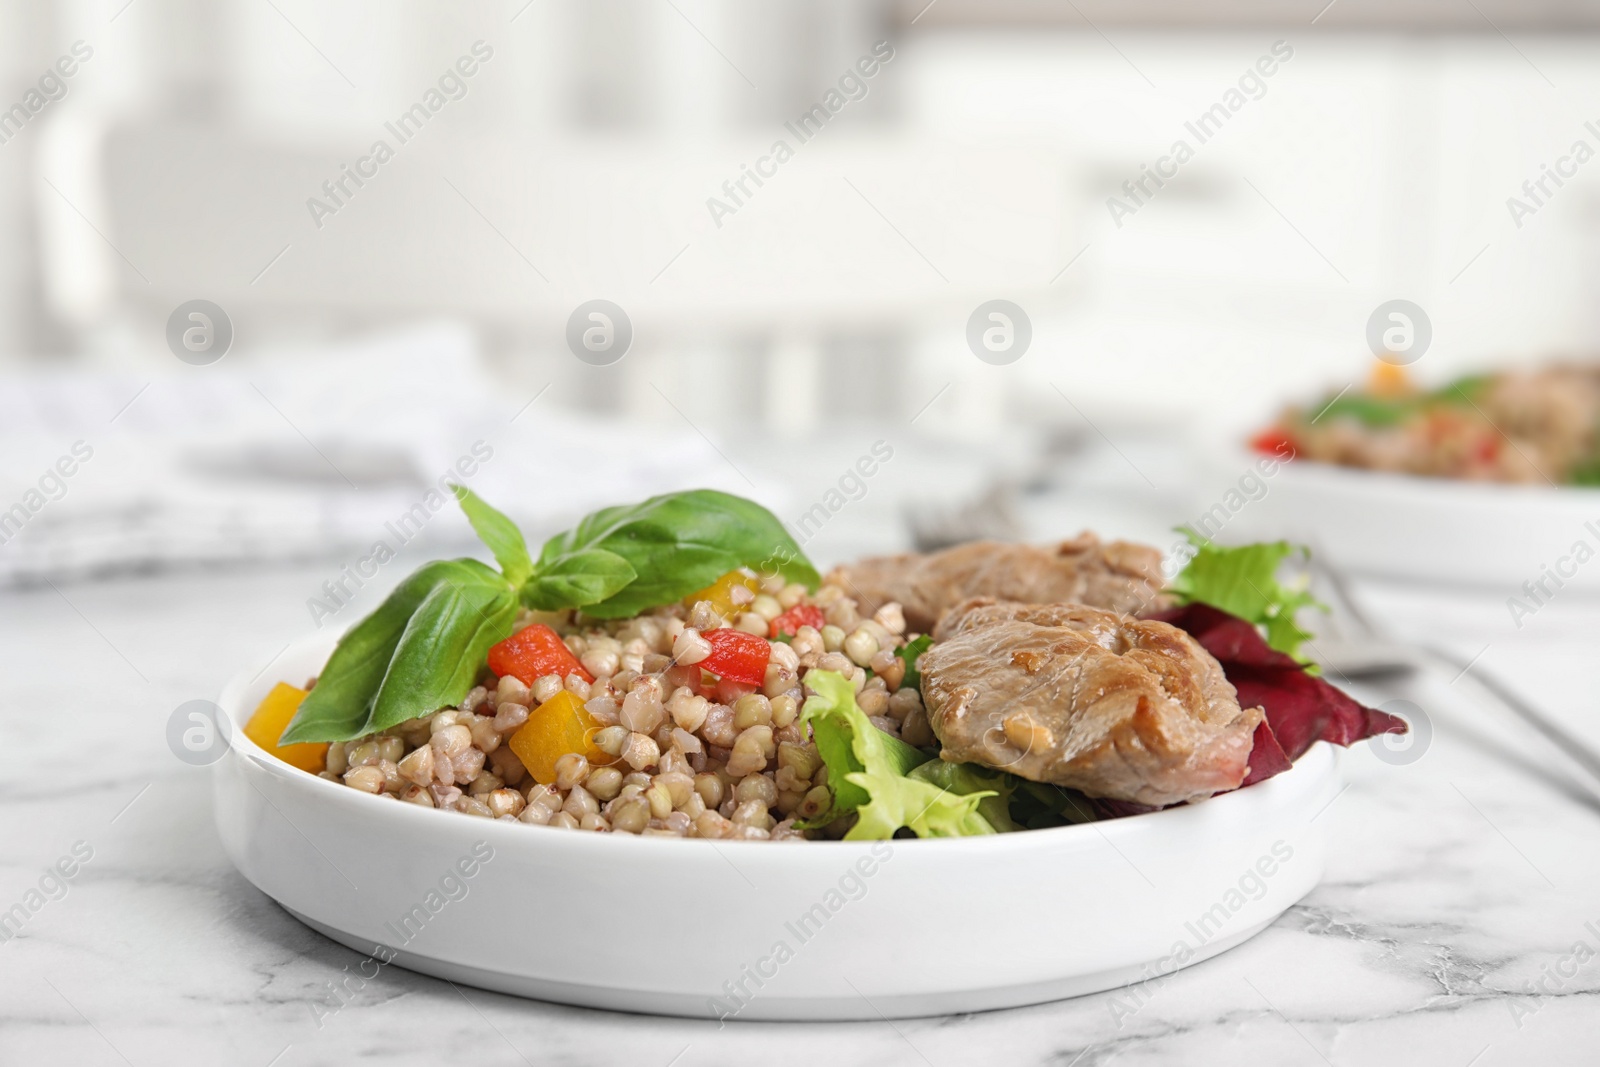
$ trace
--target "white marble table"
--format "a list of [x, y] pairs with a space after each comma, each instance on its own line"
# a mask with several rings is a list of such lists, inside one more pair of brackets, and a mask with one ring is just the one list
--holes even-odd
[[[1351, 786], [1328, 810], [1333, 852], [1324, 883], [1257, 939], [1167, 981], [1139, 1011], [1120, 1019], [1113, 993], [1020, 1010], [889, 1023], [728, 1025], [581, 1010], [488, 994], [390, 968], [320, 1027], [310, 1006], [360, 958], [306, 929], [245, 881], [225, 859], [210, 823], [208, 772], [175, 760], [163, 736], [168, 715], [181, 701], [213, 695], [240, 663], [267, 657], [308, 625], [304, 604], [328, 567], [235, 575], [192, 575], [44, 589], [0, 596], [0, 910], [22, 900], [58, 860], [92, 848], [59, 899], [47, 899], [0, 951], [0, 1063], [304, 1065], [368, 1057], [388, 1063], [673, 1064], [1058, 1064], [1432, 1064], [1593, 1063], [1600, 1012], [1600, 952], [1600, 804], [1564, 777], [1565, 764], [1472, 691], [1471, 679], [1435, 679], [1363, 692], [1373, 703], [1406, 694], [1429, 713], [1435, 733], [1425, 753], [1411, 765], [1387, 765], [1363, 747], [1344, 761]], [[1555, 605], [1519, 634], [1492, 603], [1475, 609], [1433, 601], [1379, 609], [1473, 655], [1540, 703], [1600, 736], [1592, 679], [1594, 616], [1578, 605]]]

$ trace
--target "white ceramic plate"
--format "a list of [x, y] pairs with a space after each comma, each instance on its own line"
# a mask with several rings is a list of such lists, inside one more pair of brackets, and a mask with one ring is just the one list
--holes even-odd
[[276, 679], [300, 680], [319, 671], [337, 635], [328, 632], [294, 645], [262, 676], [240, 675], [220, 698], [233, 727], [233, 745], [215, 767], [215, 819], [225, 849], [244, 876], [312, 928], [374, 960], [351, 969], [369, 975], [386, 963], [486, 989], [584, 1006], [698, 1017], [752, 1019], [868, 1019], [976, 1011], [1041, 1002], [1148, 980], [1222, 952], [1257, 933], [1317, 884], [1324, 866], [1324, 837], [1315, 817], [1338, 793], [1336, 750], [1319, 743], [1291, 771], [1265, 783], [1197, 805], [1104, 823], [967, 839], [800, 843], [712, 842], [584, 833], [486, 820], [376, 798], [288, 767], [253, 745], [239, 729]]
[[[1284, 538], [1313, 546], [1342, 569], [1378, 577], [1430, 581], [1524, 596], [1521, 583], [1540, 580], [1545, 568], [1560, 568], [1563, 587], [1600, 595], [1600, 490], [1478, 483], [1375, 472], [1305, 461], [1292, 461], [1264, 480], [1266, 496], [1245, 502], [1227, 521], [1218, 537], [1226, 543]], [[1220, 453], [1213, 466], [1212, 498], [1194, 504], [1196, 516], [1225, 502], [1219, 486], [1239, 484], [1239, 477], [1261, 458], [1241, 451]], [[1595, 560], [1580, 564], [1573, 550], [1581, 540]]]

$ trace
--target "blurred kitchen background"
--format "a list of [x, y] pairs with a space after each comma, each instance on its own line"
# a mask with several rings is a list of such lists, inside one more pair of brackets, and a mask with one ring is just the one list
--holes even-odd
[[[276, 0], [0, 0], [0, 292], [0, 510], [22, 500], [78, 441], [93, 452], [0, 549], [0, 583], [28, 585], [208, 564], [354, 558], [481, 441], [494, 453], [470, 482], [540, 533], [595, 506], [698, 483], [756, 496], [793, 522], [880, 440], [894, 456], [807, 540], [819, 561], [972, 531], [1066, 536], [1085, 526], [1166, 541], [1205, 499], [1206, 462], [1284, 403], [1365, 379], [1367, 316], [1386, 299], [1414, 300], [1432, 318], [1433, 346], [1411, 370], [1432, 381], [1478, 366], [1592, 353], [1600, 339], [1600, 162], [1581, 167], [1530, 215], [1515, 220], [1506, 204], [1578, 140], [1600, 141], [1600, 4], [1566, 0], [1076, 0], [513, 0], [455, 3]], [[568, 316], [597, 297], [626, 310], [634, 342], [621, 362], [594, 367], [567, 349]], [[1032, 345], [1015, 363], [991, 366], [967, 347], [967, 318], [991, 299], [1014, 301], [1032, 320]], [[196, 298], [224, 309], [234, 340], [219, 363], [188, 365], [168, 347], [168, 317]], [[1183, 138], [1195, 155], [1143, 203], [1123, 190]], [[1244, 102], [1202, 145], [1186, 127], [1243, 84]], [[412, 555], [468, 536], [453, 512], [421, 526]], [[794, 131], [834, 91], [828, 122]]]

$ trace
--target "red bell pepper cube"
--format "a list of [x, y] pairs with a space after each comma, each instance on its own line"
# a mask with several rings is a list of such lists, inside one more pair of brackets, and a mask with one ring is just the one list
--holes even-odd
[[826, 623], [825, 615], [822, 610], [814, 605], [800, 604], [786, 611], [772, 620], [769, 625], [770, 633], [774, 636], [783, 635], [794, 637], [801, 626], [809, 626], [820, 631]]
[[766, 669], [771, 653], [771, 647], [767, 640], [744, 631], [730, 628], [721, 628], [704, 632], [702, 636], [711, 646], [711, 653], [697, 665], [725, 680], [756, 686], [764, 684]]
[[1274, 455], [1281, 459], [1294, 459], [1298, 454], [1297, 443], [1287, 431], [1278, 427], [1272, 427], [1258, 433], [1250, 439], [1249, 446], [1255, 452], [1266, 455]]
[[576, 674], [591, 684], [594, 679], [553, 629], [543, 624], [533, 624], [489, 648], [487, 660], [490, 668], [497, 675], [511, 675], [530, 687], [541, 676], [556, 675], [564, 679], [571, 674]]

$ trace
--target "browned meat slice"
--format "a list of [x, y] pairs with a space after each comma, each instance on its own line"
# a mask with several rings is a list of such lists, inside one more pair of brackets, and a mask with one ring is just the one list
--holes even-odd
[[1087, 531], [1074, 539], [1045, 547], [995, 542], [974, 542], [932, 554], [910, 554], [869, 559], [836, 568], [826, 578], [856, 599], [863, 613], [869, 615], [888, 602], [899, 602], [911, 631], [929, 632], [946, 609], [972, 596], [989, 596], [1004, 600], [1038, 603], [1073, 602], [1130, 614], [1161, 606], [1161, 555], [1155, 548], [1119, 541], [1104, 543]]
[[1033, 780], [1071, 787], [1093, 796], [1159, 806], [1205, 797], [1240, 786], [1246, 775], [1255, 730], [1264, 717], [1261, 708], [1243, 709], [1217, 661], [1185, 632], [1165, 623], [1141, 620], [1076, 604], [1027, 605], [978, 598], [954, 607], [939, 625], [932, 648], [921, 658], [922, 690], [928, 718], [946, 760], [979, 763]]

